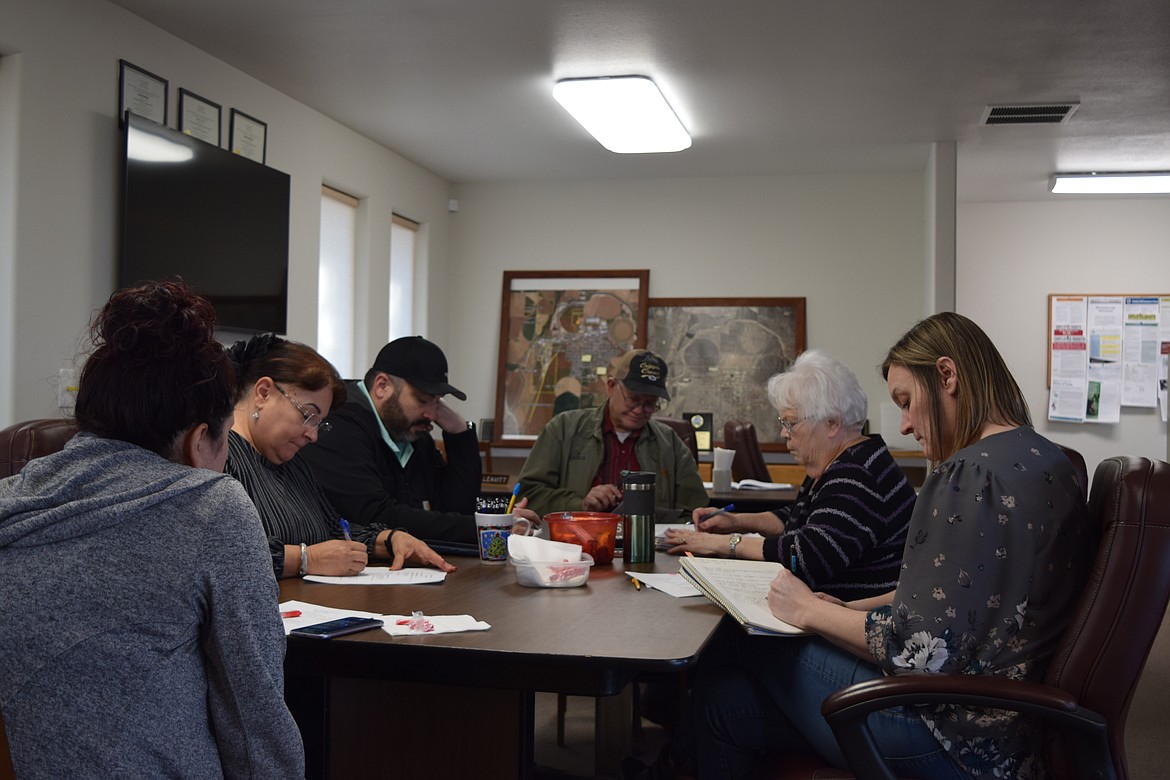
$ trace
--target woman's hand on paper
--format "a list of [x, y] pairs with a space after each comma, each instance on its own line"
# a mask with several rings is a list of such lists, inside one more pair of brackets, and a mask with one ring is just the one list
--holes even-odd
[[336, 539], [308, 546], [308, 573], [317, 575], [340, 576], [354, 575], [361, 572], [367, 565], [368, 557], [365, 545], [359, 542]]
[[671, 554], [683, 554], [689, 552], [695, 555], [708, 556], [727, 556], [729, 549], [729, 535], [695, 531], [679, 528], [668, 528], [665, 533], [666, 544], [670, 546], [668, 550]]
[[391, 538], [391, 544], [394, 554], [394, 558], [390, 570], [401, 570], [407, 562], [431, 566], [445, 572], [455, 571], [456, 567], [446, 561], [423, 541], [404, 531], [396, 531]]

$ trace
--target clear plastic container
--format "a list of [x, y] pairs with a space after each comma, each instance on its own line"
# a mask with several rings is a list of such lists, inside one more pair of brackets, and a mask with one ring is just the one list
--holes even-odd
[[509, 563], [515, 567], [517, 580], [520, 585], [527, 587], [565, 588], [583, 586], [588, 580], [590, 569], [594, 564], [593, 558], [587, 554], [582, 554], [582, 559], [574, 562], [543, 562], [515, 561], [509, 558]]

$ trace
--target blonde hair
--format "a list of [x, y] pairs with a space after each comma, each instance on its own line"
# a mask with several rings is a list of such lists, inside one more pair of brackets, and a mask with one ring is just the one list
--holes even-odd
[[[931, 444], [940, 462], [979, 439], [981, 430], [988, 423], [1007, 425], [1031, 425], [1030, 413], [1023, 394], [999, 352], [984, 331], [970, 319], [953, 312], [943, 312], [919, 321], [889, 350], [882, 366], [882, 376], [888, 379], [890, 366], [901, 366], [907, 370], [927, 399]], [[958, 383], [956, 420], [953, 432], [945, 430], [942, 424], [942, 388], [937, 371], [937, 361], [946, 356], [955, 363]]]

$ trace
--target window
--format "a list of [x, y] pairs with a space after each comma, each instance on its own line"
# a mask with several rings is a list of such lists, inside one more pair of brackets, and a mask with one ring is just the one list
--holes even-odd
[[413, 310], [415, 261], [419, 224], [394, 213], [392, 219], [391, 232], [389, 310], [389, 340], [404, 336], [416, 335]]
[[356, 228], [358, 199], [323, 185], [322, 190], [319, 259], [318, 315], [318, 351], [335, 366], [343, 377], [355, 377], [353, 364], [354, 348], [354, 275], [356, 248]]

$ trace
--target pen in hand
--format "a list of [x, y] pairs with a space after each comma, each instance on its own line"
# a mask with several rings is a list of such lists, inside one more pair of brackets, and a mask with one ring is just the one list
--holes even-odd
[[707, 514], [700, 518], [700, 524], [709, 519], [719, 515], [729, 515], [736, 510], [733, 502], [713, 512]]
[[343, 533], [346, 541], [352, 541], [349, 524], [345, 518], [340, 518], [339, 523]]

